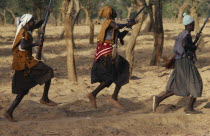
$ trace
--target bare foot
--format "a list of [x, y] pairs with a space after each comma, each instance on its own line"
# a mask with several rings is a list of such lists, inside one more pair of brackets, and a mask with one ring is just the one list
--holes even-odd
[[120, 104], [117, 100], [115, 100], [112, 98], [109, 99], [110, 103], [111, 103], [116, 107], [122, 110], [125, 110], [125, 108], [121, 105]]
[[10, 115], [6, 112], [2, 115], [10, 121], [12, 122], [16, 122], [18, 121], [14, 119], [13, 116]]
[[53, 101], [49, 100], [50, 101], [46, 101], [42, 99], [40, 99], [40, 103], [43, 104], [44, 104], [48, 106], [57, 106], [58, 104]]
[[153, 99], [153, 112], [156, 112], [156, 109], [159, 105], [158, 101], [157, 103], [158, 96], [155, 96], [154, 94]]
[[185, 110], [185, 113], [188, 114], [202, 114], [203, 112], [202, 111], [198, 111], [194, 109], [189, 109], [189, 108]]
[[89, 93], [87, 96], [89, 100], [89, 101], [93, 108], [97, 109], [96, 99], [93, 95], [92, 93]]

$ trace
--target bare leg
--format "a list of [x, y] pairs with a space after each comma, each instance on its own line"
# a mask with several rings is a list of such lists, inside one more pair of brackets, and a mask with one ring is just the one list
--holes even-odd
[[175, 94], [171, 91], [167, 91], [166, 93], [161, 96], [158, 97], [157, 102], [159, 104], [165, 99], [169, 97], [174, 95]]
[[45, 83], [43, 95], [40, 101], [40, 103], [45, 104], [49, 106], [57, 106], [57, 104], [49, 99], [48, 95], [50, 86], [51, 84], [51, 80], [50, 80]]
[[191, 111], [195, 111], [193, 106], [194, 106], [196, 99], [197, 98], [191, 97], [190, 96], [190, 100], [188, 110]]
[[49, 103], [50, 101], [48, 96], [49, 90], [51, 84], [51, 80], [49, 80], [49, 81], [45, 83], [44, 90], [42, 97], [42, 101], [43, 99], [44, 101]]
[[161, 96], [154, 96], [153, 99], [153, 112], [157, 111], [156, 110], [156, 109], [163, 100], [175, 94], [171, 91], [167, 91], [166, 93]]
[[98, 93], [106, 87], [108, 83], [104, 82], [100, 83], [100, 84], [92, 93], [94, 97], [96, 97]]
[[112, 96], [112, 99], [116, 100], [117, 102], [118, 100], [118, 94], [121, 88], [121, 86], [118, 86], [116, 85], [114, 92]]
[[92, 92], [87, 95], [88, 98], [91, 104], [94, 108], [97, 108], [96, 99], [97, 94], [109, 84], [105, 82], [101, 82], [103, 83], [99, 83], [101, 84]]
[[114, 92], [111, 98], [110, 97], [110, 102], [116, 107], [123, 110], [126, 109], [121, 105], [120, 104], [118, 101], [118, 94], [121, 88], [121, 86], [118, 86], [116, 85]]
[[13, 122], [17, 121], [13, 118], [13, 113], [15, 109], [19, 104], [25, 95], [25, 93], [24, 95], [21, 91], [19, 94], [18, 93], [15, 99], [10, 107], [4, 114], [5, 117], [9, 120]]

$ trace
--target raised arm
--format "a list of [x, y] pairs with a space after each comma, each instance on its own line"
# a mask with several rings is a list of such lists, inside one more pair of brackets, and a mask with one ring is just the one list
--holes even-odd
[[36, 29], [40, 27], [41, 27], [41, 26], [44, 22], [44, 20], [40, 20], [40, 21], [36, 23], [35, 28]]

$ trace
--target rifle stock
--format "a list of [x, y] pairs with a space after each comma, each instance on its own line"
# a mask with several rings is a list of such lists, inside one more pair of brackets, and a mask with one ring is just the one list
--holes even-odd
[[52, 0], [50, 0], [48, 7], [48, 11], [46, 11], [46, 13], [43, 25], [42, 24], [40, 39], [37, 40], [43, 39], [42, 40], [42, 45], [38, 47], [38, 51], [36, 57], [38, 60], [41, 60], [42, 56], [42, 51], [44, 39], [45, 34], [45, 30], [46, 26], [50, 13], [49, 9], [51, 8]]

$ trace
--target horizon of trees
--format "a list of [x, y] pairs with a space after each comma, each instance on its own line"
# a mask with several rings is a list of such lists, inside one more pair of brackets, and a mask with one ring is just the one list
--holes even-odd
[[[0, 24], [4, 24], [4, 17], [5, 15], [7, 25], [8, 24], [13, 24], [14, 22], [14, 17], [21, 17], [24, 13], [29, 13], [33, 14], [35, 18], [38, 18], [37, 13], [37, 8], [40, 8], [41, 16], [41, 18], [44, 18], [45, 12], [44, 12], [49, 2], [49, 0], [0, 0]], [[132, 16], [136, 13], [135, 6], [137, 6], [131, 3], [135, 3], [136, 0], [91, 0], [91, 7], [90, 5], [91, 13], [91, 19], [97, 19], [100, 8], [106, 5], [112, 6], [117, 12], [118, 14], [118, 18], [120, 19], [124, 19], [128, 17], [129, 15]], [[178, 18], [179, 13], [179, 9], [183, 4], [184, 3], [188, 2], [189, 4], [190, 5], [190, 0], [163, 0], [163, 18]], [[63, 22], [62, 21], [61, 12], [61, 8], [63, 0], [52, 0], [52, 11], [51, 15], [53, 15], [54, 20], [54, 24], [59, 25], [59, 21]], [[207, 16], [210, 3], [210, 1], [208, 0], [195, 0], [196, 2], [196, 6], [197, 12], [199, 17], [203, 17], [204, 18]], [[80, 21], [77, 22], [80, 22], [86, 19], [85, 12], [81, 11], [79, 15]], [[84, 4], [84, 6], [87, 6], [87, 0], [80, 0], [80, 2]], [[184, 11], [190, 14], [190, 6], [189, 7], [185, 8]], [[81, 22], [84, 23], [88, 23], [85, 21]], [[12, 16], [11, 12], [12, 10], [13, 14]], [[38, 3], [39, 7], [36, 6]], [[132, 13], [129, 13], [129, 9], [130, 11]], [[61, 20], [56, 20], [59, 19]]]

